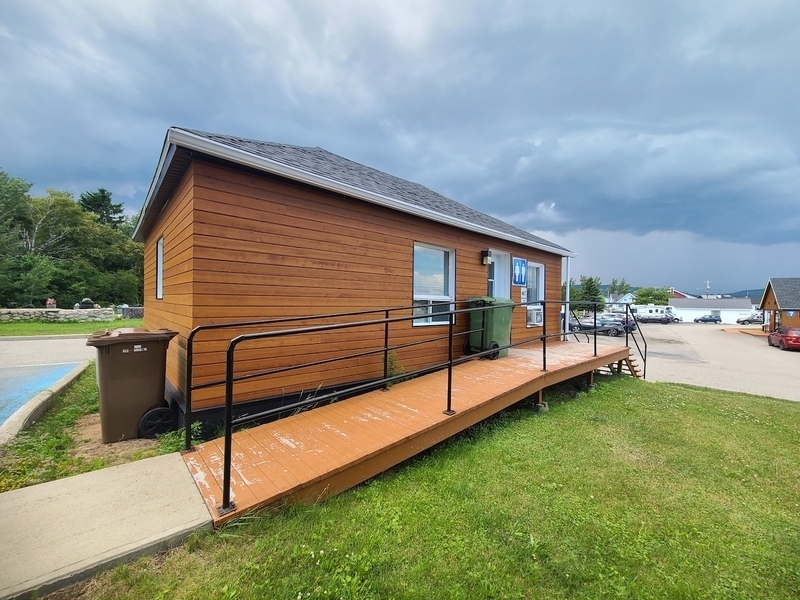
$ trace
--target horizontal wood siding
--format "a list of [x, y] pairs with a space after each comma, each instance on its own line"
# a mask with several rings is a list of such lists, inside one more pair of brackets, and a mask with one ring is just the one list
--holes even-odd
[[[456, 300], [487, 293], [487, 268], [481, 264], [480, 252], [490, 247], [546, 265], [546, 298], [560, 299], [561, 257], [446, 226], [285, 180], [203, 162], [193, 162], [191, 272], [192, 324], [196, 325], [246, 320], [303, 316], [411, 305], [413, 300], [413, 257], [414, 241], [456, 250]], [[369, 327], [248, 343], [237, 350], [237, 375], [383, 348], [383, 327]], [[237, 402], [382, 376], [383, 354], [375, 354], [240, 383], [234, 388]], [[239, 332], [208, 331], [198, 336], [195, 351], [195, 384], [224, 378], [227, 342]], [[398, 364], [407, 371], [447, 360], [446, 342], [440, 341], [397, 350]], [[447, 325], [415, 327], [409, 322], [391, 325], [390, 344], [406, 344], [447, 334]], [[193, 396], [196, 409], [222, 404], [222, 387], [196, 391]], [[519, 307], [514, 313], [512, 339], [519, 340], [539, 332], [525, 327], [525, 311]], [[560, 320], [557, 306], [548, 310], [547, 331], [557, 332]], [[468, 316], [458, 318], [455, 331], [467, 331]], [[460, 356], [463, 337], [454, 342], [455, 356]], [[512, 288], [512, 300], [520, 302], [520, 288]], [[290, 326], [319, 324], [311, 321]]]
[[[192, 189], [193, 167], [190, 166], [173, 195], [158, 218], [145, 244], [144, 269], [144, 301], [145, 327], [151, 329], [165, 328], [178, 331], [179, 335], [172, 339], [168, 348], [166, 376], [179, 389], [185, 388], [186, 337], [193, 326], [192, 310], [193, 306], [193, 193]], [[163, 299], [156, 299], [156, 250], [158, 239], [164, 237], [164, 256]]]

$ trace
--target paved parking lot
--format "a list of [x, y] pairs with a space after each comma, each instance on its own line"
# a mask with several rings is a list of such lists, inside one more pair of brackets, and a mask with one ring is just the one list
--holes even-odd
[[[647, 380], [675, 382], [786, 399], [800, 402], [800, 351], [784, 351], [768, 346], [766, 337], [750, 335], [740, 330], [761, 331], [758, 326], [742, 327], [708, 324], [679, 323], [670, 325], [646, 324], [640, 325], [648, 344]], [[603, 336], [603, 343], [617, 343]]]
[[0, 396], [0, 425], [15, 411], [40, 392], [50, 387], [86, 359], [95, 358], [96, 348], [86, 346], [86, 336], [58, 336], [60, 337], [19, 339], [0, 337]]

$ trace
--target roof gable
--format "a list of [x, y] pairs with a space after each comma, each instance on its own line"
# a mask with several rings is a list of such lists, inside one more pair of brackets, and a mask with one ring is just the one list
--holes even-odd
[[800, 277], [796, 278], [770, 278], [759, 306], [763, 306], [769, 291], [771, 288], [779, 310], [800, 310]]
[[[174, 186], [186, 167], [186, 150], [202, 152], [211, 156], [289, 178], [431, 220], [552, 252], [562, 256], [575, 256], [572, 252], [556, 244], [450, 199], [419, 184], [408, 181], [360, 164], [317, 147], [305, 147], [254, 140], [173, 127], [169, 129], [157, 170], [144, 204], [134, 238], [142, 242], [171, 194], [170, 183]], [[183, 169], [177, 177], [174, 170]]]

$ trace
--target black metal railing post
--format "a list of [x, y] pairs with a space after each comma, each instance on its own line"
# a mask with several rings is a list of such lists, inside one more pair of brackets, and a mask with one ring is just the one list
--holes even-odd
[[227, 352], [226, 363], [225, 404], [225, 433], [223, 483], [223, 496], [222, 505], [216, 509], [220, 517], [236, 509], [230, 498], [231, 490], [232, 432], [233, 380], [234, 353], [239, 338], [236, 338], [230, 342]]
[[594, 345], [594, 356], [597, 357], [597, 304], [596, 301], [593, 305], [593, 315], [594, 321], [593, 325]]
[[193, 344], [194, 330], [192, 330], [187, 338], [187, 359], [186, 370], [184, 423], [185, 431], [185, 449], [188, 453], [193, 448], [191, 428], [192, 420], [192, 388], [193, 366]]
[[[389, 359], [389, 320], [389, 310], [385, 310], [385, 317], [386, 321], [384, 325], [384, 380], [388, 379]], [[389, 389], [388, 380], [384, 385], [384, 391], [387, 391]]]
[[447, 407], [443, 414], [450, 415], [456, 414], [452, 407], [452, 381], [453, 359], [453, 334], [455, 314], [450, 313], [449, 318], [448, 345], [448, 370], [447, 393]]
[[625, 303], [625, 321], [624, 325], [625, 335], [625, 346], [629, 346], [630, 321], [629, 305]]
[[547, 324], [546, 301], [541, 301], [542, 309], [542, 369], [545, 373], [547, 370]]

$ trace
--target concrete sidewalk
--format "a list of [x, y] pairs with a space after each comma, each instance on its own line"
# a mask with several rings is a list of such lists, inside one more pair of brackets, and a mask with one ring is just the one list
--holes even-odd
[[88, 577], [95, 572], [144, 554], [149, 554], [179, 544], [193, 531], [212, 528], [212, 518], [179, 452], [109, 468], [0, 494], [0, 599], [27, 597], [35, 591], [42, 595]]

